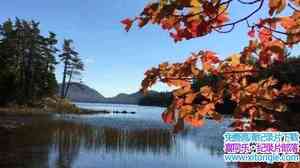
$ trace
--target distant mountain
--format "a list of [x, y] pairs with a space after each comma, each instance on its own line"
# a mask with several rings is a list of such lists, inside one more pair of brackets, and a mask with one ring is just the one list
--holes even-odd
[[[94, 89], [93, 89], [86, 85], [79, 83], [74, 82], [70, 84], [69, 92], [68, 93], [67, 98], [71, 100], [71, 101], [84, 102], [99, 102], [106, 98], [105, 97], [99, 93]], [[59, 84], [59, 91], [58, 95], [60, 95], [61, 88], [62, 86], [63, 85]]]
[[[93, 89], [86, 85], [81, 83], [76, 83], [74, 82], [70, 84], [70, 88], [67, 97], [69, 99], [72, 101], [83, 102], [92, 102], [103, 103], [122, 104], [138, 104], [139, 102], [144, 96], [141, 92], [137, 92], [132, 94], [128, 94], [122, 93], [114, 97], [111, 97], [107, 98], [102, 95], [94, 89]], [[154, 91], [150, 91], [149, 95], [150, 94], [155, 94], [159, 92]], [[61, 84], [59, 84], [59, 91], [61, 88]]]
[[108, 103], [125, 104], [138, 104], [139, 100], [143, 97], [143, 94], [138, 92], [135, 93], [131, 94], [129, 94], [121, 93], [114, 97], [106, 98], [103, 100], [101, 101], [104, 103]]

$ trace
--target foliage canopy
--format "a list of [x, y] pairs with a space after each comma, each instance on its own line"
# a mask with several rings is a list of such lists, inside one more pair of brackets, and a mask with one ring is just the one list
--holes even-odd
[[[294, 98], [299, 94], [299, 87], [287, 83], [279, 85], [277, 80], [271, 76], [254, 82], [253, 77], [258, 75], [261, 72], [275, 63], [283, 63], [287, 56], [287, 49], [299, 43], [300, 37], [300, 12], [296, 9], [300, 6], [299, 1], [274, 0], [269, 2], [269, 18], [260, 19], [257, 23], [250, 25], [248, 34], [250, 38], [249, 43], [240, 53], [234, 54], [222, 61], [214, 51], [202, 51], [195, 53], [184, 62], [172, 64], [166, 63], [161, 64], [157, 67], [149, 70], [145, 73], [146, 76], [142, 83], [142, 90], [145, 91], [159, 80], [171, 86], [179, 87], [173, 92], [174, 100], [168, 111], [164, 113], [163, 119], [168, 123], [175, 123], [178, 127], [183, 128], [177, 124], [183, 120], [195, 126], [201, 125], [203, 119], [207, 114], [217, 120], [222, 119], [214, 110], [216, 104], [222, 103], [225, 94], [229, 94], [232, 100], [238, 104], [237, 110], [240, 113], [248, 112], [251, 121], [258, 117], [263, 118], [271, 122], [272, 112], [284, 112], [286, 108], [283, 100]], [[131, 28], [133, 22], [138, 20], [140, 28], [150, 23], [159, 25], [164, 29], [170, 32], [171, 37], [174, 38], [175, 42], [200, 37], [215, 31], [224, 33], [224, 28], [232, 27], [225, 32], [230, 32], [238, 23], [245, 22], [262, 8], [265, 0], [246, 1], [237, 1], [243, 5], [259, 5], [256, 9], [245, 17], [230, 23], [230, 16], [228, 10], [233, 0], [224, 1], [218, 0], [205, 1], [195, 0], [159, 0], [161, 1], [151, 3], [145, 7], [142, 13], [133, 19], [126, 19], [122, 21], [127, 31]], [[215, 85], [204, 86], [197, 90], [192, 89], [192, 80], [196, 79], [200, 80], [209, 74], [216, 76], [222, 80], [218, 80]], [[250, 122], [250, 124], [246, 126], [239, 122], [237, 129], [244, 130], [256, 130], [254, 122]], [[288, 16], [281, 16], [280, 14], [288, 5], [292, 10], [292, 14]], [[205, 99], [197, 104], [193, 102], [199, 95]], [[278, 34], [285, 35], [286, 38], [275, 36]], [[202, 67], [198, 67], [198, 62], [202, 62]]]
[[[300, 86], [293, 83], [283, 83], [278, 81], [272, 74], [262, 78], [260, 74], [269, 69], [272, 65], [284, 63], [287, 58], [289, 49], [298, 44], [300, 40], [300, 0], [294, 0], [182, 0], [160, 0], [151, 3], [146, 6], [140, 15], [132, 19], [128, 18], [121, 21], [124, 26], [126, 31], [129, 31], [134, 22], [138, 22], [139, 28], [151, 24], [157, 25], [168, 32], [175, 42], [206, 36], [214, 32], [223, 33], [229, 33], [240, 23], [247, 23], [249, 30], [248, 34], [249, 38], [249, 42], [242, 51], [232, 55], [223, 60], [213, 51], [206, 50], [193, 53], [187, 60], [182, 63], [163, 63], [149, 70], [145, 74], [145, 78], [142, 83], [142, 91], [146, 92], [148, 88], [159, 81], [176, 88], [173, 92], [173, 99], [172, 103], [162, 115], [163, 119], [166, 123], [174, 125], [174, 131], [177, 132], [183, 129], [185, 124], [189, 124], [193, 126], [198, 127], [203, 125], [206, 117], [210, 117], [217, 121], [222, 121], [222, 117], [215, 109], [216, 105], [222, 104], [225, 98], [228, 97], [237, 104], [234, 115], [234, 130], [246, 131], [278, 130], [281, 128], [275, 126], [275, 114], [288, 111], [287, 103], [291, 101], [299, 100], [300, 92]], [[257, 6], [254, 10], [243, 17], [233, 21], [230, 9], [234, 2], [240, 5]], [[206, 85], [196, 89], [191, 88], [194, 80], [204, 80], [208, 76], [214, 76], [218, 79], [211, 85]], [[259, 19], [253, 24], [249, 24], [249, 19], [257, 13], [262, 11], [264, 4], [268, 4], [268, 17]], [[275, 166], [291, 167], [296, 165], [290, 164], [279, 164]], [[266, 126], [262, 127], [257, 124], [257, 121], [263, 121]], [[298, 60], [292, 63], [299, 65]], [[246, 115], [247, 120], [243, 120]]]
[[55, 77], [55, 67], [58, 62], [56, 60], [55, 55], [58, 50], [55, 46], [57, 42], [56, 36], [54, 33], [50, 32], [48, 36], [42, 35], [39, 26], [39, 22], [22, 20], [17, 18], [14, 22], [9, 19], [0, 25], [0, 90], [1, 94], [0, 99], [0, 105], [7, 105], [8, 103], [21, 104], [31, 104], [35, 101], [43, 97], [55, 94], [57, 86], [57, 83]]

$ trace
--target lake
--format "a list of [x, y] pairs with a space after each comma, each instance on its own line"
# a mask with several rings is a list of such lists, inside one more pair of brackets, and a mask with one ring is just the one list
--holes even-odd
[[222, 135], [227, 130], [230, 123], [227, 117], [223, 123], [218, 124], [213, 121], [208, 120], [203, 128], [188, 128], [179, 134], [173, 135], [170, 127], [162, 122], [161, 115], [165, 108], [130, 105], [83, 103], [77, 103], [77, 105], [83, 108], [102, 110], [121, 111], [123, 110], [136, 112], [136, 114], [103, 114], [76, 116], [72, 115], [47, 117], [43, 116], [27, 117], [22, 118], [25, 124], [8, 135], [0, 137], [0, 167], [7, 168], [81, 168], [201, 168], [228, 168], [235, 167], [235, 165], [224, 163], [223, 156], [223, 140]]

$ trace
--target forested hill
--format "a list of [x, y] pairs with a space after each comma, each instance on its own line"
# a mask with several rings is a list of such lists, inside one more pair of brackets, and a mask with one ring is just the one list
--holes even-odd
[[[70, 83], [69, 91], [67, 97], [69, 99], [73, 101], [84, 102], [101, 102], [104, 98], [105, 100], [104, 96], [99, 93], [94, 89], [93, 89], [86, 85], [79, 83], [74, 82]], [[62, 84], [59, 84], [59, 90], [58, 94], [59, 94], [61, 90]]]
[[[104, 103], [123, 104], [140, 104], [141, 101], [144, 102], [145, 97], [142, 93], [138, 92], [137, 92], [130, 94], [121, 93], [116, 96], [112, 97], [105, 97], [95, 90], [86, 85], [81, 83], [76, 83], [74, 82], [70, 84], [70, 86], [69, 91], [67, 97], [69, 99], [72, 101], [81, 102], [87, 102]], [[155, 91], [150, 91], [149, 95], [155, 95], [160, 93]], [[59, 84], [59, 91], [61, 88], [61, 84]], [[147, 105], [152, 105], [148, 103]]]

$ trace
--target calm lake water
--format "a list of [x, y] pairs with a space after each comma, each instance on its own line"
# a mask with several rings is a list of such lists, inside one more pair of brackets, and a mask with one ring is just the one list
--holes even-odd
[[35, 117], [31, 117], [21, 118], [26, 121], [24, 126], [17, 129], [8, 135], [0, 137], [0, 168], [60, 168], [203, 168], [227, 168], [236, 166], [224, 163], [222, 149], [223, 151], [223, 140], [222, 135], [229, 124], [229, 120], [225, 119], [224, 123], [220, 124], [210, 121], [202, 128], [187, 128], [187, 130], [179, 134], [175, 135], [171, 133], [171, 128], [161, 121], [161, 113], [165, 109], [156, 107], [148, 107], [129, 105], [93, 104], [89, 103], [78, 103], [79, 106], [91, 109], [98, 109], [135, 111], [137, 114], [103, 114], [79, 116], [75, 116]]

